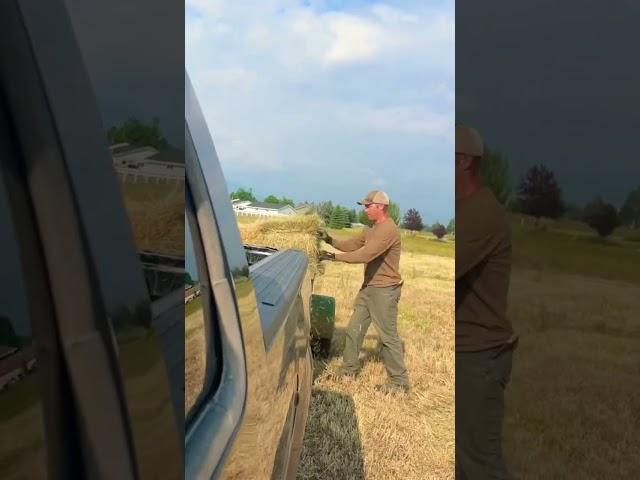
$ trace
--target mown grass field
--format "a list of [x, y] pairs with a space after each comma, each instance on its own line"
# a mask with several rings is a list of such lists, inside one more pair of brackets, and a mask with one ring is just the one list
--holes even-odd
[[[380, 357], [375, 327], [371, 326], [361, 352], [363, 367], [361, 374], [356, 381], [343, 381], [335, 375], [341, 365], [344, 345], [344, 330], [350, 318], [353, 302], [362, 282], [364, 266], [329, 262], [323, 262], [324, 273], [315, 279], [314, 293], [333, 296], [336, 300], [336, 326], [329, 359], [314, 359], [314, 376], [313, 393], [298, 478], [303, 480], [336, 479], [454, 479], [454, 265], [455, 245], [452, 239], [438, 240], [429, 233], [414, 234], [402, 231], [401, 273], [405, 280], [399, 307], [398, 325], [401, 337], [405, 340], [406, 360], [413, 388], [408, 397], [398, 397], [377, 393], [374, 388], [388, 379]], [[358, 235], [359, 229], [329, 230], [331, 235], [336, 237]], [[243, 231], [256, 222], [255, 218], [241, 216], [237, 218]], [[321, 248], [332, 250], [331, 246], [322, 243]]]
[[3, 479], [16, 479], [23, 478], [25, 474], [31, 478], [43, 478], [46, 474], [46, 460], [44, 428], [43, 405], [38, 383], [38, 375], [35, 371], [13, 385], [7, 386], [5, 390], [0, 393], [0, 471]]
[[[316, 359], [312, 401], [298, 479], [454, 479], [454, 242], [439, 242], [430, 234], [403, 234], [403, 251], [401, 261], [401, 273], [405, 279], [399, 311], [399, 331], [406, 344], [406, 362], [414, 388], [408, 397], [387, 396], [376, 392], [373, 387], [388, 380], [380, 357], [375, 328], [371, 325], [361, 353], [363, 368], [360, 376], [354, 381], [339, 380], [335, 375], [341, 365], [341, 356], [344, 345], [344, 329], [348, 323], [354, 298], [362, 281], [363, 266], [338, 263], [326, 263], [324, 274], [315, 281], [314, 292], [335, 297], [337, 302], [336, 327], [329, 360]], [[329, 232], [335, 236], [357, 234], [353, 229]]]
[[520, 345], [514, 357], [512, 380], [507, 390], [507, 408], [505, 428], [505, 454], [512, 474], [518, 479], [613, 479], [636, 478], [640, 465], [638, 431], [640, 364], [640, 244], [627, 240], [633, 232], [618, 231], [610, 240], [600, 240], [585, 226], [560, 222], [538, 231], [513, 221], [514, 261], [508, 314], [521, 337]]
[[204, 333], [204, 323], [202, 299], [199, 297], [185, 305], [185, 415], [191, 410], [201, 392], [205, 377], [206, 363], [205, 365], [206, 357], [201, 354], [205, 351], [206, 343]]
[[156, 253], [183, 256], [184, 252], [184, 185], [120, 182], [125, 205], [132, 227], [135, 243], [138, 250], [146, 250]]

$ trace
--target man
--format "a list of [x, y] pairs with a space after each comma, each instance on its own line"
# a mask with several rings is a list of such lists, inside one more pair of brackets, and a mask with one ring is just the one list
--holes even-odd
[[511, 262], [511, 235], [507, 214], [490, 189], [482, 184], [480, 173], [483, 154], [483, 142], [477, 131], [469, 126], [457, 126], [455, 144], [456, 230], [456, 479], [465, 480], [503, 479], [508, 477], [502, 453], [502, 430], [504, 415], [504, 393], [510, 377], [513, 350], [518, 342], [506, 314]]
[[404, 349], [397, 330], [398, 305], [403, 281], [399, 272], [401, 241], [399, 229], [388, 213], [389, 197], [384, 191], [372, 191], [364, 199], [356, 203], [363, 206], [367, 216], [374, 224], [371, 229], [366, 229], [355, 238], [340, 240], [332, 238], [325, 232], [320, 232], [323, 239], [342, 253], [321, 252], [320, 260], [334, 260], [349, 263], [366, 263], [363, 284], [356, 298], [353, 313], [346, 331], [346, 338], [343, 356], [343, 373], [348, 376], [355, 377], [359, 369], [359, 352], [369, 325], [373, 322], [378, 332], [382, 346], [381, 355], [389, 377], [389, 383], [376, 386], [377, 390], [390, 393], [404, 393], [409, 391], [409, 381], [404, 359]]

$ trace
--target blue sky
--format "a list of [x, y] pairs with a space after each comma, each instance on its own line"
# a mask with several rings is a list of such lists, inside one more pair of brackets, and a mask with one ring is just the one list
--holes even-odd
[[382, 3], [357, 0], [289, 0], [237, 1], [186, 0], [186, 64], [204, 112], [230, 189], [252, 188], [258, 197], [282, 194], [299, 202], [329, 200], [351, 207], [370, 189], [384, 189], [403, 209], [417, 208], [427, 223], [448, 221], [454, 214], [453, 134], [455, 101], [454, 96], [454, 1], [390, 1]]

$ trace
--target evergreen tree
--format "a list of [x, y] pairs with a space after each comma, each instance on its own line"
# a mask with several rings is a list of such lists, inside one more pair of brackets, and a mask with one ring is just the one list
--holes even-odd
[[403, 220], [403, 224], [404, 228], [413, 231], [421, 231], [424, 227], [421, 215], [416, 209], [410, 208], [406, 213]]

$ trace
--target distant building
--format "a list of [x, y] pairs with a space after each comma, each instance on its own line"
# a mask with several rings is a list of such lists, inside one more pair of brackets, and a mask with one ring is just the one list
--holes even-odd
[[196, 298], [200, 296], [200, 284], [198, 283], [194, 285], [185, 285], [185, 304], [188, 303]]
[[124, 143], [111, 146], [110, 149], [115, 170], [121, 180], [125, 183], [183, 184], [185, 175], [184, 152], [172, 149], [168, 149], [161, 151], [149, 146], [135, 146]]
[[36, 357], [34, 345], [28, 345], [21, 349], [5, 345], [0, 345], [0, 391], [19, 381], [36, 367]]
[[232, 199], [232, 204], [234, 212], [238, 215], [247, 215], [267, 217], [274, 216], [290, 216], [296, 214], [296, 210], [289, 205], [272, 204], [268, 203], [244, 201], [236, 199]]

